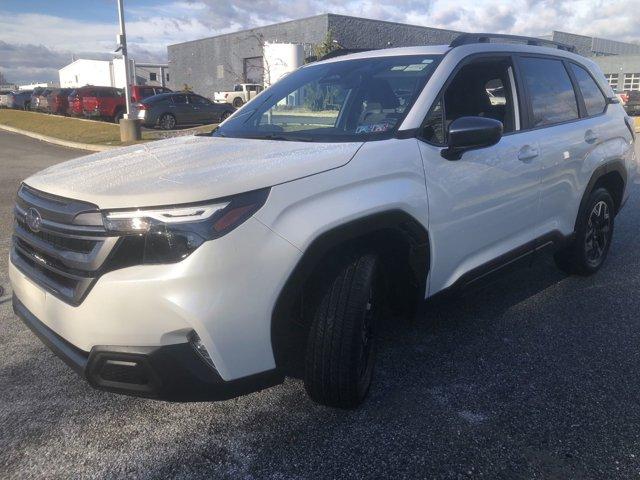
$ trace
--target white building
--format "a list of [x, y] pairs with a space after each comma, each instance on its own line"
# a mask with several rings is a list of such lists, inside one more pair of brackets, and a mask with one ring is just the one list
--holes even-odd
[[[60, 87], [71, 88], [80, 87], [85, 85], [108, 86], [122, 88], [126, 85], [124, 63], [123, 58], [115, 58], [111, 60], [98, 60], [78, 59], [59, 70]], [[131, 66], [130, 70], [131, 78], [128, 84], [135, 85], [144, 85], [165, 86], [169, 79], [168, 64], [137, 63], [130, 59]]]

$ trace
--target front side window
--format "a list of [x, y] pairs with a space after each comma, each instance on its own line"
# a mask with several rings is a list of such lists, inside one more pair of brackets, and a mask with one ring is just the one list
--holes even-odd
[[520, 60], [522, 74], [527, 87], [532, 107], [533, 121], [533, 127], [547, 126], [579, 118], [578, 106], [572, 83], [562, 61], [553, 59], [525, 57]]
[[422, 130], [423, 138], [429, 142], [438, 145], [444, 145], [446, 141], [446, 133], [450, 124], [455, 120], [462, 117], [471, 116], [491, 118], [500, 121], [503, 125], [503, 132], [510, 133], [519, 129], [517, 98], [515, 90], [515, 79], [510, 58], [477, 59], [461, 67], [450, 82], [440, 99], [434, 104], [426, 118]]
[[601, 91], [589, 73], [584, 68], [572, 63], [571, 67], [577, 81], [584, 100], [585, 105], [588, 117], [602, 113], [605, 110], [607, 103], [605, 98]]
[[208, 100], [203, 97], [202, 97], [195, 95], [190, 95], [189, 98], [189, 103], [195, 104], [198, 105], [209, 105], [210, 103]]
[[229, 120], [213, 134], [233, 137], [315, 141], [360, 141], [390, 138], [399, 126], [435, 69], [440, 56], [419, 55], [370, 58], [313, 64], [295, 71], [272, 86], [256, 100], [244, 107], [242, 112]]

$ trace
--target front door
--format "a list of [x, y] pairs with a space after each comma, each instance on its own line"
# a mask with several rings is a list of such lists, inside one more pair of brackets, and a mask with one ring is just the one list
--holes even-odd
[[[517, 255], [521, 248], [535, 239], [539, 216], [540, 171], [539, 146], [533, 133], [520, 131], [521, 120], [519, 96], [511, 56], [483, 57], [465, 62], [454, 75], [427, 117], [420, 146], [424, 164], [429, 204], [429, 233], [433, 255], [429, 280], [429, 294], [433, 294], [453, 284], [464, 275], [499, 259]], [[490, 117], [502, 121], [505, 134], [496, 146], [465, 152], [460, 160], [447, 160], [439, 154], [446, 142], [446, 131], [451, 121], [464, 116]]]

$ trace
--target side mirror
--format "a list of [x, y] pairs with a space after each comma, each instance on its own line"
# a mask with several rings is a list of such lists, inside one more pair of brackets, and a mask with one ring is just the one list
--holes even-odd
[[448, 160], [459, 160], [464, 152], [470, 150], [488, 147], [497, 144], [502, 137], [503, 129], [503, 123], [494, 119], [482, 117], [460, 117], [451, 123], [448, 130], [448, 146], [441, 151], [441, 155]]

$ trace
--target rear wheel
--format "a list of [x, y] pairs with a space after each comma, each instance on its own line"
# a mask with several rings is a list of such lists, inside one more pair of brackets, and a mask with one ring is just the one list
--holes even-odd
[[232, 113], [228, 111], [224, 111], [221, 115], [220, 118], [220, 122], [222, 122], [228, 118], [231, 114]]
[[315, 309], [307, 343], [304, 383], [307, 392], [314, 401], [329, 406], [343, 408], [354, 408], [362, 402], [368, 391], [372, 380], [375, 356], [376, 338], [376, 325], [380, 309], [379, 304], [382, 298], [378, 256], [371, 254], [360, 254], [349, 257], [335, 266], [331, 275], [320, 283], [321, 292], [319, 301]]
[[117, 111], [114, 116], [113, 119], [113, 120], [115, 124], [119, 124], [120, 121], [123, 117], [123, 112], [121, 111]]
[[175, 128], [176, 126], [176, 121], [175, 117], [171, 114], [163, 114], [160, 118], [158, 123], [160, 127], [164, 130], [170, 130]]
[[590, 275], [598, 271], [604, 263], [609, 250], [613, 234], [614, 220], [614, 202], [609, 192], [604, 188], [598, 188], [590, 194], [586, 206], [577, 223], [576, 236], [570, 245], [555, 254], [555, 260], [558, 267], [567, 273], [582, 275]]
[[233, 106], [236, 108], [240, 108], [244, 103], [244, 102], [241, 98], [237, 97], [233, 100]]

